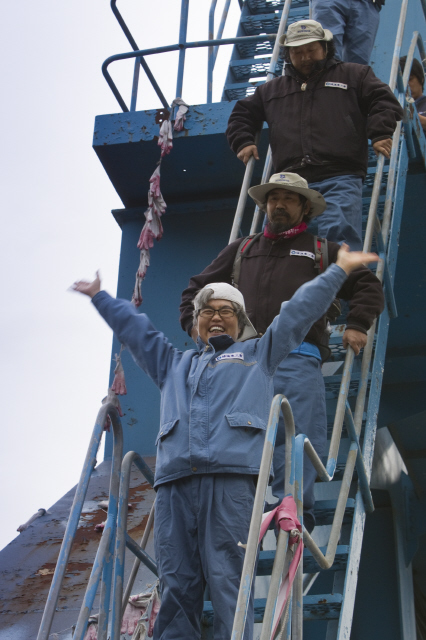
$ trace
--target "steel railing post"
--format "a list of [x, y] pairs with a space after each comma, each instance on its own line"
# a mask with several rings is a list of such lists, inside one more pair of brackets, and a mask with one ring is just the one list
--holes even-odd
[[[109, 403], [102, 407], [98, 413], [78, 485], [77, 486], [67, 525], [49, 592], [37, 638], [37, 640], [47, 640], [55, 612], [60, 591], [80, 518], [92, 471], [96, 461], [96, 456], [102, 436], [107, 415], [110, 415], [116, 430], [121, 432], [121, 424], [115, 407]], [[121, 436], [121, 447], [122, 445], [122, 434]]]
[[185, 48], [187, 32], [188, 15], [189, 5], [189, 0], [182, 0], [181, 3], [180, 26], [179, 35], [179, 57], [177, 78], [176, 91], [176, 97], [182, 97], [185, 56], [186, 49]]
[[[208, 49], [208, 59], [207, 82], [207, 104], [213, 103], [212, 102], [213, 70], [214, 68], [214, 47], [210, 46]], [[214, 39], [214, 18], [217, 0], [211, 0], [211, 4], [209, 12], [208, 37], [209, 41]]]

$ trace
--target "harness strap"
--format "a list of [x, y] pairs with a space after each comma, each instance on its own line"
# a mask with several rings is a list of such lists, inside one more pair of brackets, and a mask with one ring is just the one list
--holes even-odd
[[323, 273], [327, 268], [329, 266], [328, 245], [327, 239], [316, 236], [314, 236], [315, 267], [319, 274]]
[[241, 262], [243, 254], [247, 247], [251, 245], [263, 235], [263, 231], [256, 234], [252, 234], [247, 237], [243, 238], [237, 250], [234, 261], [231, 276], [231, 283], [236, 289], [240, 288], [238, 287], [241, 269]]

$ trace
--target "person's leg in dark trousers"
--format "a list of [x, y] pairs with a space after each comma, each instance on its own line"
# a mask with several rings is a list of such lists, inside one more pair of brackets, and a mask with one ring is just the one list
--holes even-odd
[[[314, 357], [291, 353], [280, 365], [274, 377], [274, 394], [284, 394], [289, 401], [294, 418], [296, 434], [304, 433], [309, 439], [320, 457], [325, 453], [327, 438], [327, 421], [324, 383], [321, 368], [321, 362]], [[285, 429], [283, 420], [280, 416], [273, 459], [273, 465], [275, 477], [272, 486], [272, 494], [281, 501], [284, 496], [285, 450]], [[304, 460], [303, 495], [304, 499], [304, 525], [309, 532], [315, 527], [314, 506], [315, 502], [314, 485], [317, 473], [305, 453]]]
[[[202, 614], [204, 586], [207, 581], [214, 610], [214, 639], [221, 640], [231, 635], [245, 551], [237, 542], [247, 543], [255, 491], [254, 476], [235, 474], [209, 474], [193, 476], [160, 486], [157, 493], [155, 527], [155, 551], [159, 571], [162, 602], [154, 630], [154, 640], [199, 640], [201, 633], [200, 623]], [[244, 640], [251, 640], [253, 632], [253, 592], [247, 618]]]
[[203, 605], [204, 581], [202, 567], [198, 547], [198, 535], [197, 512], [191, 477], [158, 486], [155, 511], [154, 537], [155, 551], [160, 580], [161, 605], [154, 629], [154, 640], [199, 640], [201, 631], [200, 623]]

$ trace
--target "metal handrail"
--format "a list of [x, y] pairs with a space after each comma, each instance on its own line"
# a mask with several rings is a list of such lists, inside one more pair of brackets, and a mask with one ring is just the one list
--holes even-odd
[[[217, 56], [219, 45], [214, 46], [216, 47], [211, 46], [208, 50], [208, 61], [207, 84], [207, 102], [208, 104], [212, 103], [213, 77], [213, 72]], [[230, 5], [231, 0], [226, 0], [215, 40], [220, 40], [222, 37]], [[214, 19], [217, 1], [218, 0], [211, 0], [211, 4], [209, 14], [208, 36], [209, 40], [213, 40], [214, 36]]]
[[[293, 452], [295, 436], [294, 422], [290, 406], [284, 395], [276, 395], [273, 399], [271, 406], [257, 484], [241, 579], [233, 628], [231, 636], [232, 640], [239, 640], [243, 637], [246, 618], [251, 592], [258, 547], [261, 523], [269, 480], [280, 410], [282, 411], [286, 427], [285, 434], [285, 479], [284, 492], [285, 496], [295, 496], [295, 480], [293, 472]], [[279, 582], [282, 570], [278, 568], [278, 561], [284, 562], [288, 544], [288, 533], [281, 530], [278, 537], [276, 556], [271, 579], [270, 594], [278, 593]], [[263, 627], [272, 626], [272, 618], [274, 610], [268, 594]]]
[[[255, 42], [269, 40], [275, 40], [277, 34], [264, 34], [266, 35], [248, 36], [202, 41], [188, 42], [141, 50], [114, 55], [107, 58], [102, 65], [102, 72], [106, 80], [123, 111], [128, 112], [129, 110], [121, 95], [111, 77], [107, 69], [110, 64], [115, 61], [134, 58], [138, 57], [142, 58], [149, 55], [178, 51], [184, 49], [226, 45], [230, 44]], [[166, 109], [171, 109], [167, 105]]]
[[[240, 640], [243, 636], [246, 616], [249, 603], [258, 547], [259, 533], [272, 461], [280, 409], [283, 413], [285, 428], [285, 475], [284, 496], [290, 495], [295, 498], [298, 510], [298, 518], [303, 524], [303, 460], [306, 453], [322, 481], [330, 482], [332, 478], [307, 437], [302, 434], [296, 437], [293, 416], [287, 399], [282, 395], [276, 395], [272, 401], [259, 474], [237, 604], [232, 635], [232, 640]], [[338, 500], [329, 542], [325, 557], [308, 533], [304, 529], [304, 541], [322, 569], [328, 569], [333, 565], [344, 515], [353, 473], [350, 464], [347, 464]], [[265, 610], [260, 640], [269, 640], [272, 628], [273, 617], [288, 550], [288, 533], [280, 529]], [[358, 438], [355, 433], [351, 412], [348, 405], [346, 413], [348, 430], [352, 439], [348, 460], [355, 456], [362, 490], [365, 498], [366, 511], [370, 512], [374, 510], [370, 489]], [[296, 631], [302, 629], [302, 566], [292, 593], [295, 600], [293, 607], [293, 640], [303, 637]]]
[[[128, 40], [131, 46], [135, 51], [140, 49], [139, 48], [131, 33], [121, 15], [116, 5], [117, 0], [111, 0], [110, 6], [115, 16]], [[143, 68], [155, 91], [160, 100], [165, 108], [169, 110], [169, 105], [145, 60], [142, 57], [140, 60], [140, 64]]]
[[[117, 512], [119, 481], [119, 473], [121, 464], [123, 447], [123, 437], [121, 423], [117, 410], [110, 402], [101, 407], [98, 413], [86, 456], [79, 482], [77, 486], [66, 529], [57, 562], [44, 611], [38, 634], [36, 640], [47, 640], [49, 635], [55, 612], [60, 591], [77, 529], [92, 472], [96, 462], [96, 457], [102, 436], [107, 415], [111, 419], [114, 437], [114, 443], [110, 485], [110, 499], [107, 520], [103, 535], [105, 550], [106, 552], [106, 537], [110, 538], [114, 530]], [[99, 567], [99, 548], [95, 563]], [[101, 606], [103, 601], [101, 595]], [[105, 612], [101, 609], [101, 614]]]
[[[149, 520], [139, 549], [136, 543], [129, 545], [130, 540], [127, 540], [127, 527], [128, 497], [132, 465], [135, 464], [147, 481], [154, 486], [154, 477], [152, 472], [140, 455], [134, 451], [130, 451], [124, 457], [121, 469], [120, 487], [116, 539], [114, 555], [114, 568], [111, 625], [111, 640], [119, 640], [121, 623], [127, 601], [123, 596], [124, 564], [126, 545], [134, 552], [138, 552], [137, 558], [146, 564], [152, 570], [156, 570], [156, 564], [147, 554], [139, 552], [144, 550], [148, 537], [147, 531]], [[126, 595], [131, 589], [130, 580], [126, 590]], [[151, 525], [153, 520], [150, 513]], [[133, 572], [135, 578], [137, 572]]]
[[[253, 154], [248, 161], [246, 167], [242, 186], [239, 197], [230, 236], [229, 243], [233, 242], [239, 235], [242, 221], [247, 200], [248, 190], [254, 170], [255, 160]], [[276, 76], [276, 70], [280, 49], [279, 39], [284, 34], [291, 6], [291, 0], [285, 0], [278, 30], [276, 37], [267, 75], [266, 82], [268, 82]], [[272, 156], [270, 146], [269, 146], [262, 176], [261, 184], [264, 184], [269, 178], [272, 167]], [[250, 233], [255, 233], [258, 223], [254, 221], [259, 219], [259, 209], [256, 205], [252, 226]], [[258, 146], [260, 139], [260, 131], [256, 133], [254, 144]]]

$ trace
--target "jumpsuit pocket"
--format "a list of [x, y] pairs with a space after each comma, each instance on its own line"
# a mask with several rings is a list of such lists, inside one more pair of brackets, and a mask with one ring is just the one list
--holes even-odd
[[179, 419], [175, 419], [168, 422], [164, 423], [160, 426], [160, 429], [156, 439], [155, 443], [156, 447], [161, 439], [162, 441], [166, 436], [170, 434], [170, 433], [179, 421]]
[[251, 428], [256, 429], [266, 430], [266, 424], [264, 420], [255, 415], [249, 413], [241, 412], [234, 412], [230, 414], [226, 414], [226, 418], [230, 427], [242, 427], [247, 429]]

